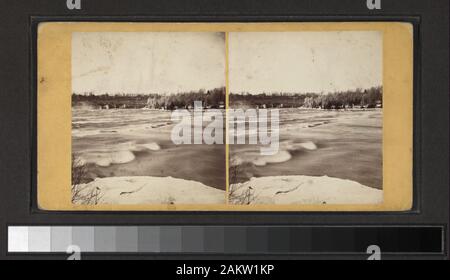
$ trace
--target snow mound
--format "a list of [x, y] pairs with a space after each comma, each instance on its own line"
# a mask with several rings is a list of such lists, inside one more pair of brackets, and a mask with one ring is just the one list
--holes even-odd
[[296, 151], [304, 149], [304, 150], [313, 151], [317, 150], [317, 146], [314, 142], [310, 141], [302, 143], [295, 143], [291, 141], [285, 141], [280, 143], [280, 149], [290, 151]]
[[147, 144], [143, 144], [141, 145], [149, 150], [153, 151], [157, 151], [161, 150], [161, 147], [156, 143], [151, 143]]
[[304, 204], [310, 205], [313, 204], [329, 204], [333, 205], [346, 204], [381, 204], [383, 201], [383, 191], [365, 186], [353, 181], [329, 177], [295, 176], [277, 176], [271, 177], [252, 178], [249, 182], [233, 185], [231, 186], [237, 190], [236, 195], [245, 195], [245, 191], [251, 190], [253, 199], [251, 204], [270, 204], [281, 205]]
[[132, 162], [135, 158], [134, 152], [128, 151], [116, 151], [114, 152], [103, 153], [101, 152], [87, 153], [82, 155], [80, 158], [81, 162], [85, 163], [94, 163], [101, 167], [107, 167], [113, 164], [122, 164]]
[[311, 141], [300, 143], [295, 143], [291, 141], [285, 141], [280, 143], [279, 151], [273, 155], [262, 155], [259, 149], [244, 151], [232, 157], [231, 162], [231, 166], [238, 166], [246, 163], [250, 163], [255, 166], [260, 167], [265, 166], [269, 164], [274, 164], [287, 162], [292, 159], [292, 152], [301, 150], [314, 151], [318, 149], [317, 145]]
[[100, 193], [100, 204], [130, 205], [157, 204], [155, 205], [168, 204], [221, 204], [225, 203], [225, 192], [205, 185], [199, 182], [191, 181], [169, 177], [146, 177], [113, 177], [98, 179], [85, 185], [81, 186], [86, 192], [97, 189]]
[[278, 153], [274, 155], [266, 156], [262, 155], [255, 158], [252, 162], [255, 166], [266, 166], [267, 164], [276, 163], [281, 163], [289, 161], [292, 157], [290, 153], [286, 151], [279, 151]]
[[97, 150], [84, 152], [80, 157], [80, 161], [85, 164], [90, 163], [96, 164], [97, 166], [104, 167], [108, 167], [113, 164], [123, 164], [128, 163], [134, 161], [136, 157], [134, 153], [136, 152], [149, 151], [160, 151], [161, 147], [157, 143], [137, 144], [133, 142], [128, 142], [124, 143], [118, 144], [113, 147], [107, 146]]

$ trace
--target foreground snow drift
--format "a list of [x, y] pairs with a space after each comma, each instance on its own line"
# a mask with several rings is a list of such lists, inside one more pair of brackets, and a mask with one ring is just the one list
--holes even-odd
[[141, 204], [221, 204], [225, 203], [225, 192], [205, 185], [198, 182], [172, 178], [173, 177], [109, 177], [96, 180], [88, 184], [80, 186], [87, 192], [97, 189], [100, 194], [100, 204], [132, 205]]
[[250, 204], [273, 204], [278, 205], [301, 204], [379, 204], [383, 202], [383, 191], [375, 189], [365, 186], [353, 181], [327, 177], [295, 176], [277, 176], [275, 177], [269, 177], [253, 178], [249, 181], [241, 184], [232, 185], [232, 189], [236, 190], [234, 195], [239, 197], [251, 194]]
[[[253, 178], [245, 183], [232, 185], [233, 195], [239, 202], [239, 198], [244, 198], [245, 204], [266, 204], [271, 205], [314, 204], [379, 204], [383, 202], [383, 191], [365, 186], [353, 181], [327, 177], [297, 176], [276, 176], [270, 177]], [[97, 190], [100, 194], [100, 204], [132, 205], [141, 204], [173, 204], [177, 205], [184, 204], [225, 204], [225, 191], [206, 186], [202, 183], [169, 177], [111, 177], [96, 180], [88, 184], [79, 186], [86, 192]]]

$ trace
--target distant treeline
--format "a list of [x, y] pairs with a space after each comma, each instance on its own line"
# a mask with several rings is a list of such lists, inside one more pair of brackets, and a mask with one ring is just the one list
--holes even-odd
[[75, 92], [72, 96], [72, 107], [88, 107], [96, 109], [140, 109], [144, 108], [172, 110], [177, 109], [186, 108], [188, 109], [193, 107], [195, 101], [202, 101], [204, 107], [211, 108], [224, 108], [225, 104], [225, 88], [218, 88], [211, 90], [202, 90], [168, 95], [156, 94], [116, 94], [112, 95], [108, 94], [96, 95], [92, 93], [76, 94]]
[[215, 108], [213, 109], [225, 108], [225, 87], [206, 91], [204, 89], [197, 92], [180, 93], [180, 94], [164, 96], [160, 95], [155, 95], [148, 98], [147, 107], [154, 109], [162, 109], [171, 110], [183, 108], [190, 109], [194, 107], [194, 102], [201, 101], [204, 108]]
[[[309, 93], [274, 93], [268, 94], [264, 93], [260, 94], [230, 94], [230, 108], [256, 107], [263, 108], [315, 108], [330, 109], [357, 108], [373, 108], [382, 106], [383, 94], [383, 87], [373, 87], [365, 90], [359, 89], [351, 91], [345, 91], [325, 94]], [[108, 95], [110, 94], [96, 95], [89, 93], [72, 95], [72, 107], [81, 106], [97, 109], [139, 109], [143, 108], [171, 110], [184, 108], [189, 109], [193, 108], [195, 101], [202, 101], [204, 108], [213, 108], [217, 109], [225, 107], [225, 88], [218, 88], [207, 91], [203, 90], [168, 95], [156, 94], [120, 94]]]
[[230, 105], [232, 108], [245, 107], [273, 108], [298, 108], [302, 107], [307, 108], [338, 109], [361, 107], [362, 108], [373, 108], [382, 106], [382, 99], [383, 91], [382, 87], [373, 87], [365, 90], [359, 89], [352, 91], [345, 91], [325, 94], [309, 93], [274, 93], [268, 94], [264, 93], [255, 95], [253, 94], [230, 94]]
[[72, 107], [82, 106], [83, 107], [89, 107], [95, 109], [102, 109], [125, 108], [133, 108], [138, 109], [143, 108], [147, 105], [148, 95], [140, 94], [136, 94], [130, 95], [126, 94], [108, 95], [110, 94], [95, 95], [91, 93], [81, 94], [75, 94], [75, 92], [72, 96]]

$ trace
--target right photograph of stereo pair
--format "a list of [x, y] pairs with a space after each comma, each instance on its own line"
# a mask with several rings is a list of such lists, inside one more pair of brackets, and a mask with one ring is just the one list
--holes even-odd
[[346, 204], [383, 204], [383, 33], [376, 31], [315, 32], [230, 32], [228, 36], [229, 70], [228, 80], [229, 90], [228, 134], [229, 138], [229, 203], [239, 205]]

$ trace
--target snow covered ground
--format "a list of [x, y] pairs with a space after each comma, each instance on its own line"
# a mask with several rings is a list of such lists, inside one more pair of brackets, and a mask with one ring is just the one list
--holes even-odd
[[[249, 181], [231, 186], [236, 190], [234, 196], [246, 195], [250, 189], [251, 197], [251, 204], [257, 205], [266, 204], [270, 205], [317, 204], [379, 204], [383, 202], [383, 191], [364, 186], [353, 181], [327, 177], [299, 176], [276, 176], [272, 177], [253, 178]], [[128, 205], [163, 204], [183, 205], [194, 204], [224, 204], [226, 195], [225, 191], [210, 187], [198, 182], [168, 177], [115, 177], [99, 179], [85, 185], [80, 185], [86, 192], [97, 189], [100, 194], [100, 204]]]
[[251, 204], [264, 204], [281, 205], [304, 204], [381, 204], [383, 201], [383, 191], [365, 186], [353, 181], [335, 178], [331, 178], [326, 176], [321, 177], [305, 176], [275, 176], [273, 177], [267, 177], [253, 178], [247, 182], [233, 185], [232, 188], [236, 189], [235, 195], [242, 195], [250, 190], [251, 196]]
[[198, 182], [172, 178], [173, 177], [149, 177], [144, 176], [140, 177], [114, 177], [98, 179], [85, 185], [79, 186], [87, 192], [97, 189], [100, 194], [100, 199], [99, 204], [130, 205], [145, 204], [202, 204], [224, 204], [226, 198], [225, 191], [210, 187]]

